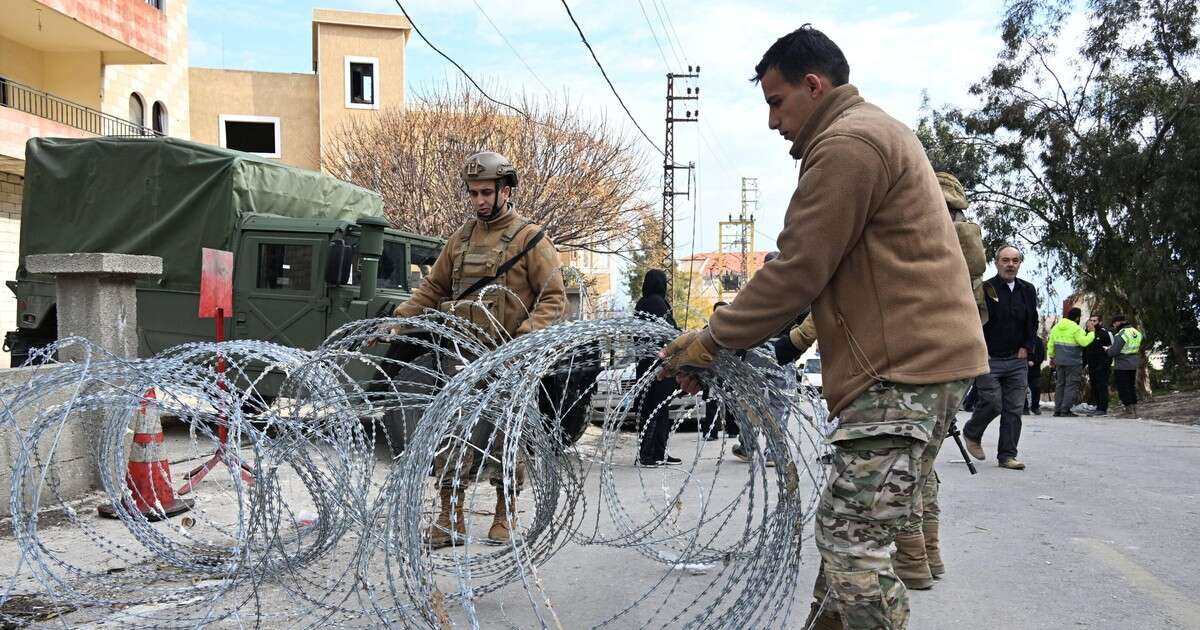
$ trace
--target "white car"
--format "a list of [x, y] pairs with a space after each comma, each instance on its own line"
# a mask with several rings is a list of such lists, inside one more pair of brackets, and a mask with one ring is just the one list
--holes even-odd
[[800, 367], [801, 375], [799, 381], [800, 386], [815, 387], [818, 391], [822, 391], [822, 383], [821, 360], [819, 355], [802, 359]]

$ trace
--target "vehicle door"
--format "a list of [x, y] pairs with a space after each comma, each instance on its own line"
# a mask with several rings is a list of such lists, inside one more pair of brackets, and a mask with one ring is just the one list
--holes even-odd
[[234, 330], [236, 338], [265, 340], [293, 347], [313, 349], [324, 340], [329, 299], [325, 293], [324, 260], [328, 239], [323, 235], [259, 232], [249, 232], [244, 235], [238, 253], [235, 278], [235, 307]]

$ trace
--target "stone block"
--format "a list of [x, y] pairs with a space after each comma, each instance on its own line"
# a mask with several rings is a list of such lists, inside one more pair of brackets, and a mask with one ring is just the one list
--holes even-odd
[[[26, 477], [21, 502], [28, 507], [40, 491], [49, 503], [77, 499], [99, 487], [99, 476], [95, 456], [91, 450], [98, 425], [94, 414], [75, 413], [67, 417], [61, 431], [49, 431], [36, 441], [29, 453], [39, 457], [33, 474]], [[15, 396], [32, 394], [37, 397], [0, 425], [0, 505], [5, 506], [4, 513], [8, 512], [14, 468], [22, 452], [22, 443], [29, 435], [38, 414], [52, 414], [68, 401], [72, 391], [70, 387], [48, 392], [31, 392], [25, 389], [32, 377], [64, 368], [55, 367], [0, 369], [0, 409], [7, 417]]]
[[63, 275], [161, 275], [162, 271], [162, 258], [153, 256], [106, 253], [68, 253], [64, 254], [43, 254], [27, 256], [25, 262], [27, 270], [32, 273]]

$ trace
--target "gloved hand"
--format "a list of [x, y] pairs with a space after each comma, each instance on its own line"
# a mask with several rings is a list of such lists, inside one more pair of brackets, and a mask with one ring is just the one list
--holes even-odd
[[780, 366], [789, 364], [795, 361], [803, 354], [803, 350], [796, 347], [791, 341], [790, 336], [785, 334], [778, 337], [774, 343], [774, 351], [777, 362]]
[[[657, 376], [661, 379], [676, 376], [681, 389], [693, 395], [701, 389], [701, 383], [693, 372], [697, 369], [709, 368], [715, 360], [718, 350], [708, 334], [707, 330], [685, 332], [659, 351], [659, 357], [665, 363]], [[685, 373], [685, 368], [693, 368]], [[710, 348], [709, 344], [715, 347]]]

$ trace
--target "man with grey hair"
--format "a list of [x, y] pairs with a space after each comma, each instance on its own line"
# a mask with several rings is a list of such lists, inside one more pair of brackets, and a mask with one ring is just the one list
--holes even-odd
[[1035, 351], [1037, 322], [1037, 294], [1033, 285], [1017, 277], [1024, 256], [1015, 246], [1006, 245], [996, 251], [995, 263], [998, 274], [984, 282], [983, 289], [989, 316], [983, 330], [989, 356], [989, 373], [977, 377], [975, 383], [978, 393], [978, 400], [971, 418], [962, 430], [966, 448], [977, 460], [986, 459], [981, 443], [983, 435], [989, 424], [1000, 415], [1000, 429], [997, 452], [999, 467], [1021, 471], [1026, 466], [1016, 459], [1021, 429], [1021, 413], [1024, 405], [1027, 382], [1028, 358]]

